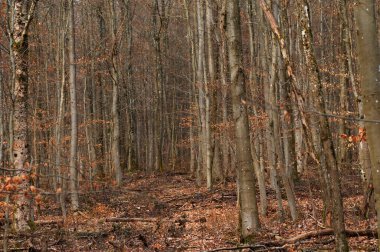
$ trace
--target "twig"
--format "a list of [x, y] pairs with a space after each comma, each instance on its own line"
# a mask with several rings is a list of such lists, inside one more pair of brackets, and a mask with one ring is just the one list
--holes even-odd
[[154, 218], [126, 218], [116, 217], [114, 218], [106, 218], [106, 222], [157, 222], [158, 220]]
[[321, 228], [323, 229], [327, 228], [312, 215], [310, 214], [307, 215], [310, 217], [315, 221], [316, 221], [317, 225]]
[[267, 249], [267, 247], [263, 245], [248, 245], [244, 246], [230, 247], [229, 247], [213, 249], [214, 250], [207, 250], [202, 252], [210, 252], [227, 251], [235, 250], [248, 249], [255, 249], [262, 248]]

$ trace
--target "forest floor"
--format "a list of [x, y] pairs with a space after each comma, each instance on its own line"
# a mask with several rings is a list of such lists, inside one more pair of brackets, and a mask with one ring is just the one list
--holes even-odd
[[[235, 183], [218, 184], [212, 192], [203, 187], [197, 187], [193, 178], [183, 174], [160, 174], [148, 175], [140, 173], [128, 175], [124, 187], [117, 189], [105, 188], [94, 193], [81, 193], [81, 210], [75, 214], [69, 214], [64, 224], [60, 222], [61, 218], [59, 206], [52, 197], [45, 197], [36, 218], [38, 223], [32, 233], [21, 235], [9, 234], [8, 248], [20, 251], [24, 249], [31, 251], [97, 251], [212, 251], [218, 248], [235, 247], [239, 246], [238, 229], [238, 215]], [[262, 227], [252, 243], [252, 250], [246, 249], [240, 251], [280, 251], [280, 247], [274, 248], [268, 246], [268, 241], [278, 242], [311, 231], [322, 230], [322, 203], [317, 189], [308, 190], [316, 186], [301, 180], [296, 186], [300, 215], [299, 220], [293, 223], [288, 215], [284, 222], [279, 222], [274, 191], [268, 189], [269, 208], [267, 216], [260, 216]], [[361, 217], [358, 210], [362, 200], [359, 176], [347, 175], [342, 186], [345, 199], [344, 203], [347, 229], [358, 230], [375, 229], [375, 220], [372, 212], [372, 218], [365, 220]], [[320, 237], [302, 240], [294, 244], [281, 244], [282, 251], [325, 251], [333, 248], [334, 241], [332, 236], [320, 236]], [[356, 251], [369, 251], [375, 249], [376, 240], [366, 236], [350, 238], [350, 249]], [[286, 209], [286, 200], [283, 205]]]

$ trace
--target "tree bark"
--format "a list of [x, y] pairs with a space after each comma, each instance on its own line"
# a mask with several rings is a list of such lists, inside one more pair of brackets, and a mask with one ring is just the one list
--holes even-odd
[[113, 168], [115, 173], [115, 177], [117, 186], [121, 186], [123, 174], [120, 162], [120, 126], [119, 103], [119, 87], [118, 60], [117, 61], [118, 53], [118, 43], [116, 35], [117, 33], [116, 15], [115, 10], [115, 4], [114, 0], [110, 0], [110, 15], [112, 38], [111, 66], [112, 88], [112, 106], [111, 110], [112, 122], [112, 158]]
[[201, 176], [202, 170], [207, 166], [205, 166], [207, 158], [206, 153], [207, 153], [206, 134], [206, 110], [205, 91], [204, 87], [205, 83], [205, 39], [204, 4], [204, 0], [197, 0], [196, 7], [197, 5], [197, 24], [198, 40], [197, 63], [197, 78], [198, 94], [199, 124], [200, 139], [199, 148], [199, 162], [197, 174], [197, 184], [200, 185], [202, 180]]
[[[13, 94], [14, 96], [14, 105], [13, 122], [14, 128], [12, 149], [14, 161], [14, 166], [17, 176], [24, 176], [28, 177], [30, 172], [31, 168], [27, 161], [29, 157], [28, 128], [28, 80], [29, 76], [28, 67], [28, 32], [30, 23], [32, 19], [37, 1], [15, 0], [14, 5], [13, 42], [11, 52], [13, 53], [15, 68], [15, 78]], [[19, 186], [19, 190], [22, 192], [17, 199], [17, 206], [14, 217], [15, 218], [14, 227], [16, 231], [24, 231], [28, 229], [29, 213], [29, 199], [26, 194], [29, 183], [28, 179], [23, 179], [21, 184]]]
[[[363, 101], [363, 107], [364, 119], [369, 120], [380, 120], [380, 115], [380, 51], [378, 39], [378, 32], [376, 23], [375, 6], [375, 0], [358, 0], [354, 10], [357, 28], [357, 45], [359, 72]], [[377, 213], [377, 231], [380, 231], [380, 160], [380, 140], [379, 142], [380, 123], [364, 122], [365, 125], [370, 153], [370, 157], [372, 166], [372, 175], [374, 190], [374, 194], [376, 202], [375, 206]], [[378, 241], [379, 250], [380, 249], [380, 245]]]
[[70, 154], [70, 173], [71, 207], [73, 211], [77, 211], [79, 207], [78, 184], [77, 156], [78, 144], [78, 128], [77, 109], [76, 86], [76, 68], [75, 41], [75, 29], [74, 6], [74, 0], [69, 0], [68, 23], [68, 34], [69, 42], [68, 46], [69, 52], [69, 65], [70, 63], [69, 72], [70, 94], [70, 103], [71, 125], [71, 131]]
[[[262, 131], [258, 130], [256, 134], [252, 136], [257, 140], [251, 140], [251, 149], [254, 167], [255, 173], [258, 181], [260, 198], [260, 206], [261, 212], [264, 216], [267, 215], [268, 202], [267, 197], [265, 182], [265, 177], [263, 168], [264, 168], [261, 164], [260, 159], [262, 159], [261, 155], [260, 140]], [[255, 36], [254, 29], [254, 9], [253, 1], [248, 0], [247, 12], [249, 19], [248, 25], [249, 37], [250, 59], [251, 66], [249, 80], [251, 93], [252, 97], [255, 97], [258, 86], [254, 80], [255, 76], [254, 67], [255, 61], [254, 34]], [[255, 116], [257, 116], [257, 112], [255, 109]]]
[[206, 164], [207, 184], [207, 188], [211, 191], [213, 184], [213, 164], [214, 156], [215, 140], [212, 126], [215, 122], [216, 114], [216, 77], [214, 43], [213, 39], [214, 35], [214, 22], [215, 22], [213, 13], [214, 5], [214, 0], [206, 0], [206, 25], [208, 56], [208, 71], [209, 77], [207, 82], [205, 85], [205, 125], [206, 133], [205, 131], [206, 149]]
[[307, 0], [298, 0], [298, 6], [300, 10], [302, 29], [302, 38], [307, 68], [309, 75], [309, 79], [313, 89], [315, 107], [319, 113], [323, 114], [317, 119], [319, 127], [320, 141], [322, 145], [322, 149], [326, 159], [327, 178], [331, 188], [331, 202], [333, 209], [333, 225], [335, 233], [336, 245], [336, 251], [348, 251], [348, 244], [344, 230], [345, 230], [343, 205], [343, 201], [341, 193], [341, 186], [340, 177], [336, 153], [334, 148], [330, 126], [327, 117], [323, 116], [327, 111], [326, 104], [323, 99], [324, 95], [324, 89], [322, 83], [319, 69], [314, 52], [311, 27], [311, 23], [309, 15], [309, 6]]
[[227, 15], [227, 35], [228, 47], [229, 63], [231, 74], [231, 87], [233, 110], [233, 116], [235, 125], [236, 147], [236, 155], [238, 166], [237, 170], [238, 176], [238, 187], [240, 198], [240, 206], [241, 236], [242, 240], [249, 240], [254, 236], [254, 232], [261, 226], [258, 217], [258, 210], [257, 205], [254, 173], [250, 147], [250, 142], [249, 127], [245, 86], [245, 78], [243, 70], [242, 43], [240, 20], [240, 13], [239, 0], [229, 0], [226, 7]]

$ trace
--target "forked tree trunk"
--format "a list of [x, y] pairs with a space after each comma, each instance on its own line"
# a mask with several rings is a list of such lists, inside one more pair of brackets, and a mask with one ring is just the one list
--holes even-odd
[[[357, 4], [355, 7], [355, 15], [358, 32], [357, 33], [357, 43], [359, 72], [363, 99], [363, 106], [364, 118], [367, 120], [380, 120], [380, 51], [378, 39], [378, 32], [376, 24], [375, 7], [375, 0], [358, 0]], [[380, 163], [380, 143], [379, 139], [380, 135], [380, 124], [368, 121], [365, 121], [365, 125], [367, 133], [368, 142], [372, 167], [372, 176], [374, 188], [374, 193], [376, 202], [375, 206], [377, 213], [377, 229], [380, 233]], [[378, 241], [379, 250], [380, 249], [380, 245]]]
[[260, 227], [257, 204], [254, 173], [250, 147], [250, 142], [249, 127], [245, 86], [245, 78], [243, 70], [242, 43], [240, 20], [240, 13], [239, 0], [228, 0], [226, 9], [227, 13], [227, 33], [228, 47], [229, 63], [231, 74], [231, 84], [233, 112], [233, 117], [235, 125], [236, 147], [236, 152], [238, 180], [238, 187], [240, 198], [240, 203], [241, 238], [248, 241], [254, 236], [254, 232]]

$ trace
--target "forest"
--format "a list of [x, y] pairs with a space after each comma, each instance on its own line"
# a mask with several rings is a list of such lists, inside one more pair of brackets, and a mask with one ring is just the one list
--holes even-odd
[[284, 251], [379, 251], [380, 213], [380, 21], [380, 0], [56, 0], [0, 0], [0, 203], [1, 251]]

